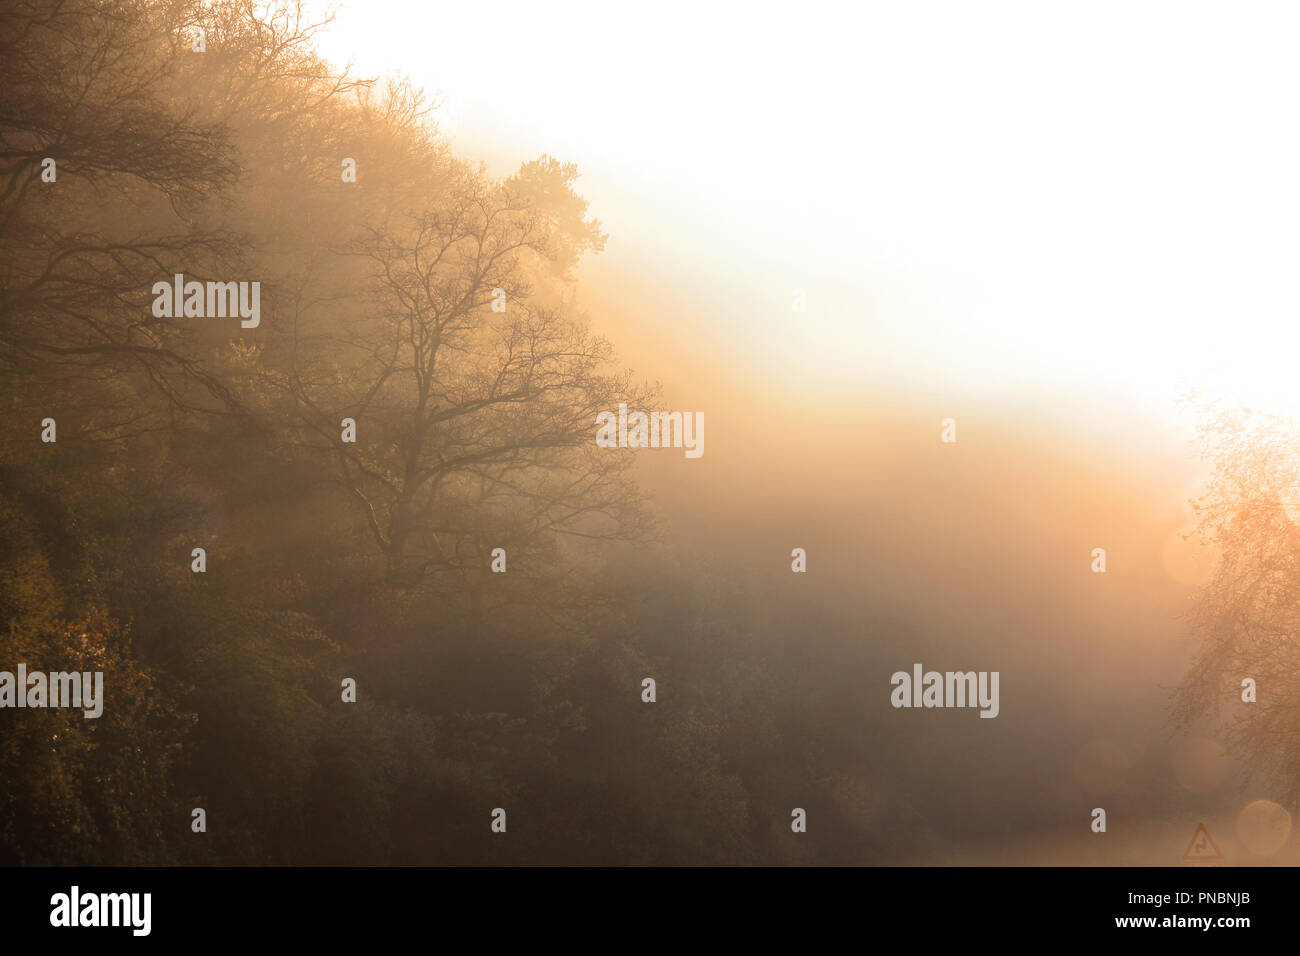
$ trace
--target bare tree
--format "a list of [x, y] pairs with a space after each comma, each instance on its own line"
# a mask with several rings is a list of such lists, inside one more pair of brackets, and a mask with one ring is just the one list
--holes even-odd
[[[628, 476], [628, 453], [594, 446], [596, 414], [624, 402], [645, 404], [654, 392], [610, 371], [613, 351], [572, 315], [563, 295], [563, 276], [580, 253], [603, 243], [597, 224], [582, 219], [586, 205], [570, 192], [577, 170], [548, 159], [525, 165], [514, 178], [497, 184], [465, 168], [455, 169], [437, 206], [373, 226], [352, 249], [369, 267], [368, 314], [322, 342], [316, 360], [298, 360], [278, 384], [293, 397], [305, 445], [328, 452], [335, 477], [357, 503], [386, 565], [389, 583], [467, 591], [477, 612], [492, 547], [504, 547], [515, 558], [548, 552], [563, 537], [612, 540], [640, 539], [650, 528], [642, 497]], [[359, 432], [355, 444], [340, 441], [340, 420], [354, 418]]]
[[[1209, 715], [1221, 720], [1229, 749], [1256, 771], [1278, 779], [1292, 803], [1300, 799], [1300, 432], [1292, 419], [1209, 400], [1200, 409], [1200, 430], [1214, 468], [1209, 491], [1197, 504], [1200, 536], [1220, 549], [1221, 556], [1213, 578], [1203, 590], [1191, 624], [1201, 644], [1196, 658], [1175, 696], [1175, 715], [1183, 726]], [[1243, 680], [1255, 681], [1257, 698], [1253, 703], [1242, 702]]]
[[175, 105], [169, 90], [176, 59], [169, 40], [159, 34], [152, 7], [135, 3], [106, 5], [83, 0], [7, 3], [0, 14], [0, 36], [5, 37], [0, 64], [0, 326], [0, 373], [55, 382], [105, 381], [127, 372], [179, 402], [185, 382], [199, 381], [214, 395], [224, 391], [180, 346], [181, 329], [174, 321], [155, 318], [149, 308], [151, 282], [176, 270], [199, 271], [233, 249], [228, 237], [206, 225], [201, 212], [209, 200], [233, 181], [236, 170], [224, 128]]

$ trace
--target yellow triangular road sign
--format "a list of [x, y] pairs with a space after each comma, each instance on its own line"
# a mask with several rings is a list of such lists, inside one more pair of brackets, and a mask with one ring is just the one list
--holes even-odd
[[1223, 859], [1223, 855], [1211, 837], [1204, 823], [1199, 823], [1182, 859], [1195, 861], [1204, 860]]

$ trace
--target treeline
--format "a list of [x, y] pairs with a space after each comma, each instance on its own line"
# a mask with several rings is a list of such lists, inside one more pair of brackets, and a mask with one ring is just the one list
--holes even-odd
[[[799, 667], [782, 672], [783, 624], [761, 597], [674, 563], [655, 548], [654, 513], [630, 476], [630, 452], [594, 447], [597, 411], [652, 402], [656, 390], [626, 373], [577, 308], [572, 267], [605, 240], [576, 191], [577, 169], [544, 156], [502, 181], [452, 154], [437, 134], [425, 95], [405, 81], [360, 79], [321, 60], [301, 5], [158, 0], [5, 2], [0, 9], [0, 262], [0, 443], [0, 668], [105, 671], [106, 705], [99, 721], [58, 709], [0, 710], [0, 863], [712, 863], [864, 860], [874, 843], [852, 817], [791, 842], [790, 807], [821, 800], [824, 820], [864, 798], [850, 786], [866, 757], [849, 749], [828, 760], [802, 748], [809, 725], [843, 718], [791, 698]], [[261, 283], [261, 321], [157, 314], [153, 286], [180, 273], [186, 281]], [[641, 703], [644, 676], [671, 690], [671, 702]], [[492, 808], [508, 809], [508, 837], [489, 832]], [[341, 702], [342, 678], [357, 680], [358, 702]], [[191, 831], [194, 807], [206, 810], [207, 832]], [[492, 573], [493, 549], [504, 549], [507, 573]]]

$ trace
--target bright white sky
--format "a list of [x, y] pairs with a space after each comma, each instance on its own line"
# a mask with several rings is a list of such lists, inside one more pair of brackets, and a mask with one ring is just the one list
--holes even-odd
[[[352, 57], [363, 74], [399, 70], [443, 96], [442, 127], [461, 151], [503, 173], [544, 151], [580, 165], [580, 189], [612, 236], [601, 266], [638, 271], [646, 285], [680, 292], [684, 315], [664, 317], [666, 334], [699, 338], [702, 351], [741, 341], [744, 360], [778, 369], [792, 388], [890, 377], [958, 383], [977, 390], [1109, 385], [1164, 405], [1180, 377], [1207, 373], [1254, 401], [1300, 407], [1300, 281], [1299, 4], [1247, 2], [1034, 2], [748, 3], [474, 2], [353, 0], [322, 44], [338, 63]], [[790, 292], [807, 289], [808, 313], [791, 314]]]

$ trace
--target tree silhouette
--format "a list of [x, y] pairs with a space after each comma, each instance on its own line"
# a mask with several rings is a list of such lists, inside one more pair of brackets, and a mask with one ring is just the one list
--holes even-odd
[[[82, 406], [134, 407], [136, 412], [86, 416], [82, 430], [116, 434], [142, 420], [133, 390], [120, 382], [102, 387], [90, 402], [85, 383], [129, 374], [181, 405], [187, 383], [199, 382], [214, 395], [225, 396], [219, 381], [188, 354], [177, 322], [152, 316], [149, 307], [151, 281], [184, 268], [198, 273], [232, 249], [229, 238], [203, 220], [207, 201], [233, 182], [236, 170], [225, 128], [175, 104], [171, 87], [180, 54], [170, 36], [160, 32], [156, 9], [139, 4], [106, 5], [80, 0], [6, 4], [0, 15], [0, 34], [5, 37], [0, 73], [0, 253], [6, 265], [0, 282], [0, 368], [29, 380], [36, 378], [79, 388]], [[42, 181], [43, 159], [54, 160], [55, 182]]]
[[[1290, 801], [1300, 799], [1300, 434], [1293, 419], [1211, 399], [1199, 408], [1199, 427], [1213, 470], [1208, 492], [1196, 503], [1200, 538], [1218, 547], [1221, 556], [1214, 574], [1201, 593], [1191, 624], [1200, 644], [1194, 663], [1175, 694], [1175, 715], [1183, 726], [1208, 715], [1221, 719], [1229, 751], [1257, 772], [1278, 779]], [[1242, 702], [1243, 679], [1252, 678], [1258, 687], [1255, 703]]]

